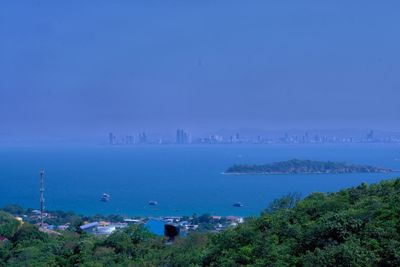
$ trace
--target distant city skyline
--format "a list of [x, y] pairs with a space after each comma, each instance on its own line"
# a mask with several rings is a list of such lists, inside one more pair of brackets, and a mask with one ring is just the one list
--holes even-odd
[[367, 143], [367, 139], [374, 140], [374, 136], [379, 138], [374, 141], [382, 141], [387, 142], [391, 138], [390, 142], [397, 143], [400, 139], [400, 131], [390, 131], [379, 129], [351, 129], [347, 128], [335, 129], [318, 129], [314, 128], [306, 129], [295, 128], [287, 129], [238, 128], [229, 128], [212, 129], [201, 131], [196, 131], [190, 128], [178, 128], [174, 130], [153, 131], [145, 129], [135, 130], [133, 128], [129, 130], [122, 130], [114, 129], [110, 131], [102, 131], [91, 134], [83, 135], [81, 133], [68, 135], [67, 133], [57, 135], [29, 136], [24, 136], [0, 133], [0, 143], [26, 143], [26, 144], [38, 142], [42, 144], [71, 143], [104, 144], [182, 144], [209, 143], [230, 143], [234, 144], [249, 143], [282, 143], [283, 138], [288, 138], [288, 143], [311, 143], [299, 140], [299, 138], [309, 135], [310, 139], [319, 138], [328, 138], [332, 143], [332, 138], [344, 138], [345, 142], [358, 142]]
[[380, 3], [349, 1], [253, 1], [244, 5], [242, 1], [158, 1], [156, 6], [152, 1], [126, 2], [122, 5], [113, 1], [57, 2], [44, 0], [40, 1], [2, 1], [0, 7], [0, 138], [36, 139], [101, 137], [111, 131], [125, 132], [138, 131], [173, 133], [179, 127], [199, 133], [215, 129], [251, 128], [274, 129], [350, 128], [400, 131], [400, 85], [398, 74], [400, 68], [399, 1]]
[[174, 144], [179, 145], [202, 144], [342, 144], [357, 143], [361, 144], [372, 143], [385, 143], [400, 144], [400, 133], [378, 131], [374, 130], [364, 131], [339, 130], [335, 131], [329, 130], [308, 130], [302, 131], [296, 130], [280, 131], [251, 131], [253, 132], [245, 131], [221, 130], [212, 132], [194, 135], [191, 132], [184, 129], [177, 129], [175, 137], [158, 134], [149, 134], [145, 132], [124, 134], [116, 134], [111, 131], [108, 135], [108, 142], [100, 142], [103, 144], [123, 146], [126, 145], [146, 145], [144, 144], [157, 145]]

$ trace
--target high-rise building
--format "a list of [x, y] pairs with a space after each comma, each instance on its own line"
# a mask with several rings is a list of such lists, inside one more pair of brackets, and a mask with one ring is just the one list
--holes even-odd
[[135, 136], [131, 135], [129, 135], [125, 137], [125, 144], [130, 145], [136, 144], [135, 143]]
[[371, 130], [367, 135], [367, 141], [369, 142], [373, 142], [375, 139], [374, 134], [374, 130]]
[[109, 135], [109, 143], [110, 145], [114, 145], [116, 142], [116, 138], [114, 134], [110, 132]]
[[139, 143], [143, 144], [147, 143], [147, 136], [145, 132], [143, 132], [139, 134]]
[[183, 130], [184, 129], [178, 129], [176, 133], [176, 144], [187, 144], [191, 143], [191, 135]]

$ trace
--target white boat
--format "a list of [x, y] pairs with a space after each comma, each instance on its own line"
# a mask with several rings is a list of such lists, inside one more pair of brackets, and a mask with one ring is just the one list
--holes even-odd
[[153, 200], [151, 202], [150, 200], [148, 204], [150, 205], [148, 206], [157, 206], [158, 204], [158, 202]]
[[106, 193], [103, 193], [100, 199], [100, 200], [104, 202], [108, 202], [110, 199], [110, 195]]

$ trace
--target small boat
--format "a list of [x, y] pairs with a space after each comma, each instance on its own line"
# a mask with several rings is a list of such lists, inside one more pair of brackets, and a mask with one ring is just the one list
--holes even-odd
[[153, 201], [149, 201], [148, 205], [149, 203], [149, 206], [157, 206], [158, 204], [158, 202], [156, 201], [151, 200]]
[[100, 199], [102, 202], [108, 202], [110, 199], [110, 195], [106, 193], [103, 193]]
[[239, 207], [239, 208], [244, 206], [241, 202], [237, 202], [232, 205], [235, 207]]

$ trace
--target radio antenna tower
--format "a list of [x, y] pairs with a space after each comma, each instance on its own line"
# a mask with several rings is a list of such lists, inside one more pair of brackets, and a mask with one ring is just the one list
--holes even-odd
[[40, 173], [40, 226], [43, 227], [43, 223], [44, 205], [45, 200], [44, 197], [44, 190], [45, 192], [44, 185], [44, 175], [45, 173], [43, 169]]

